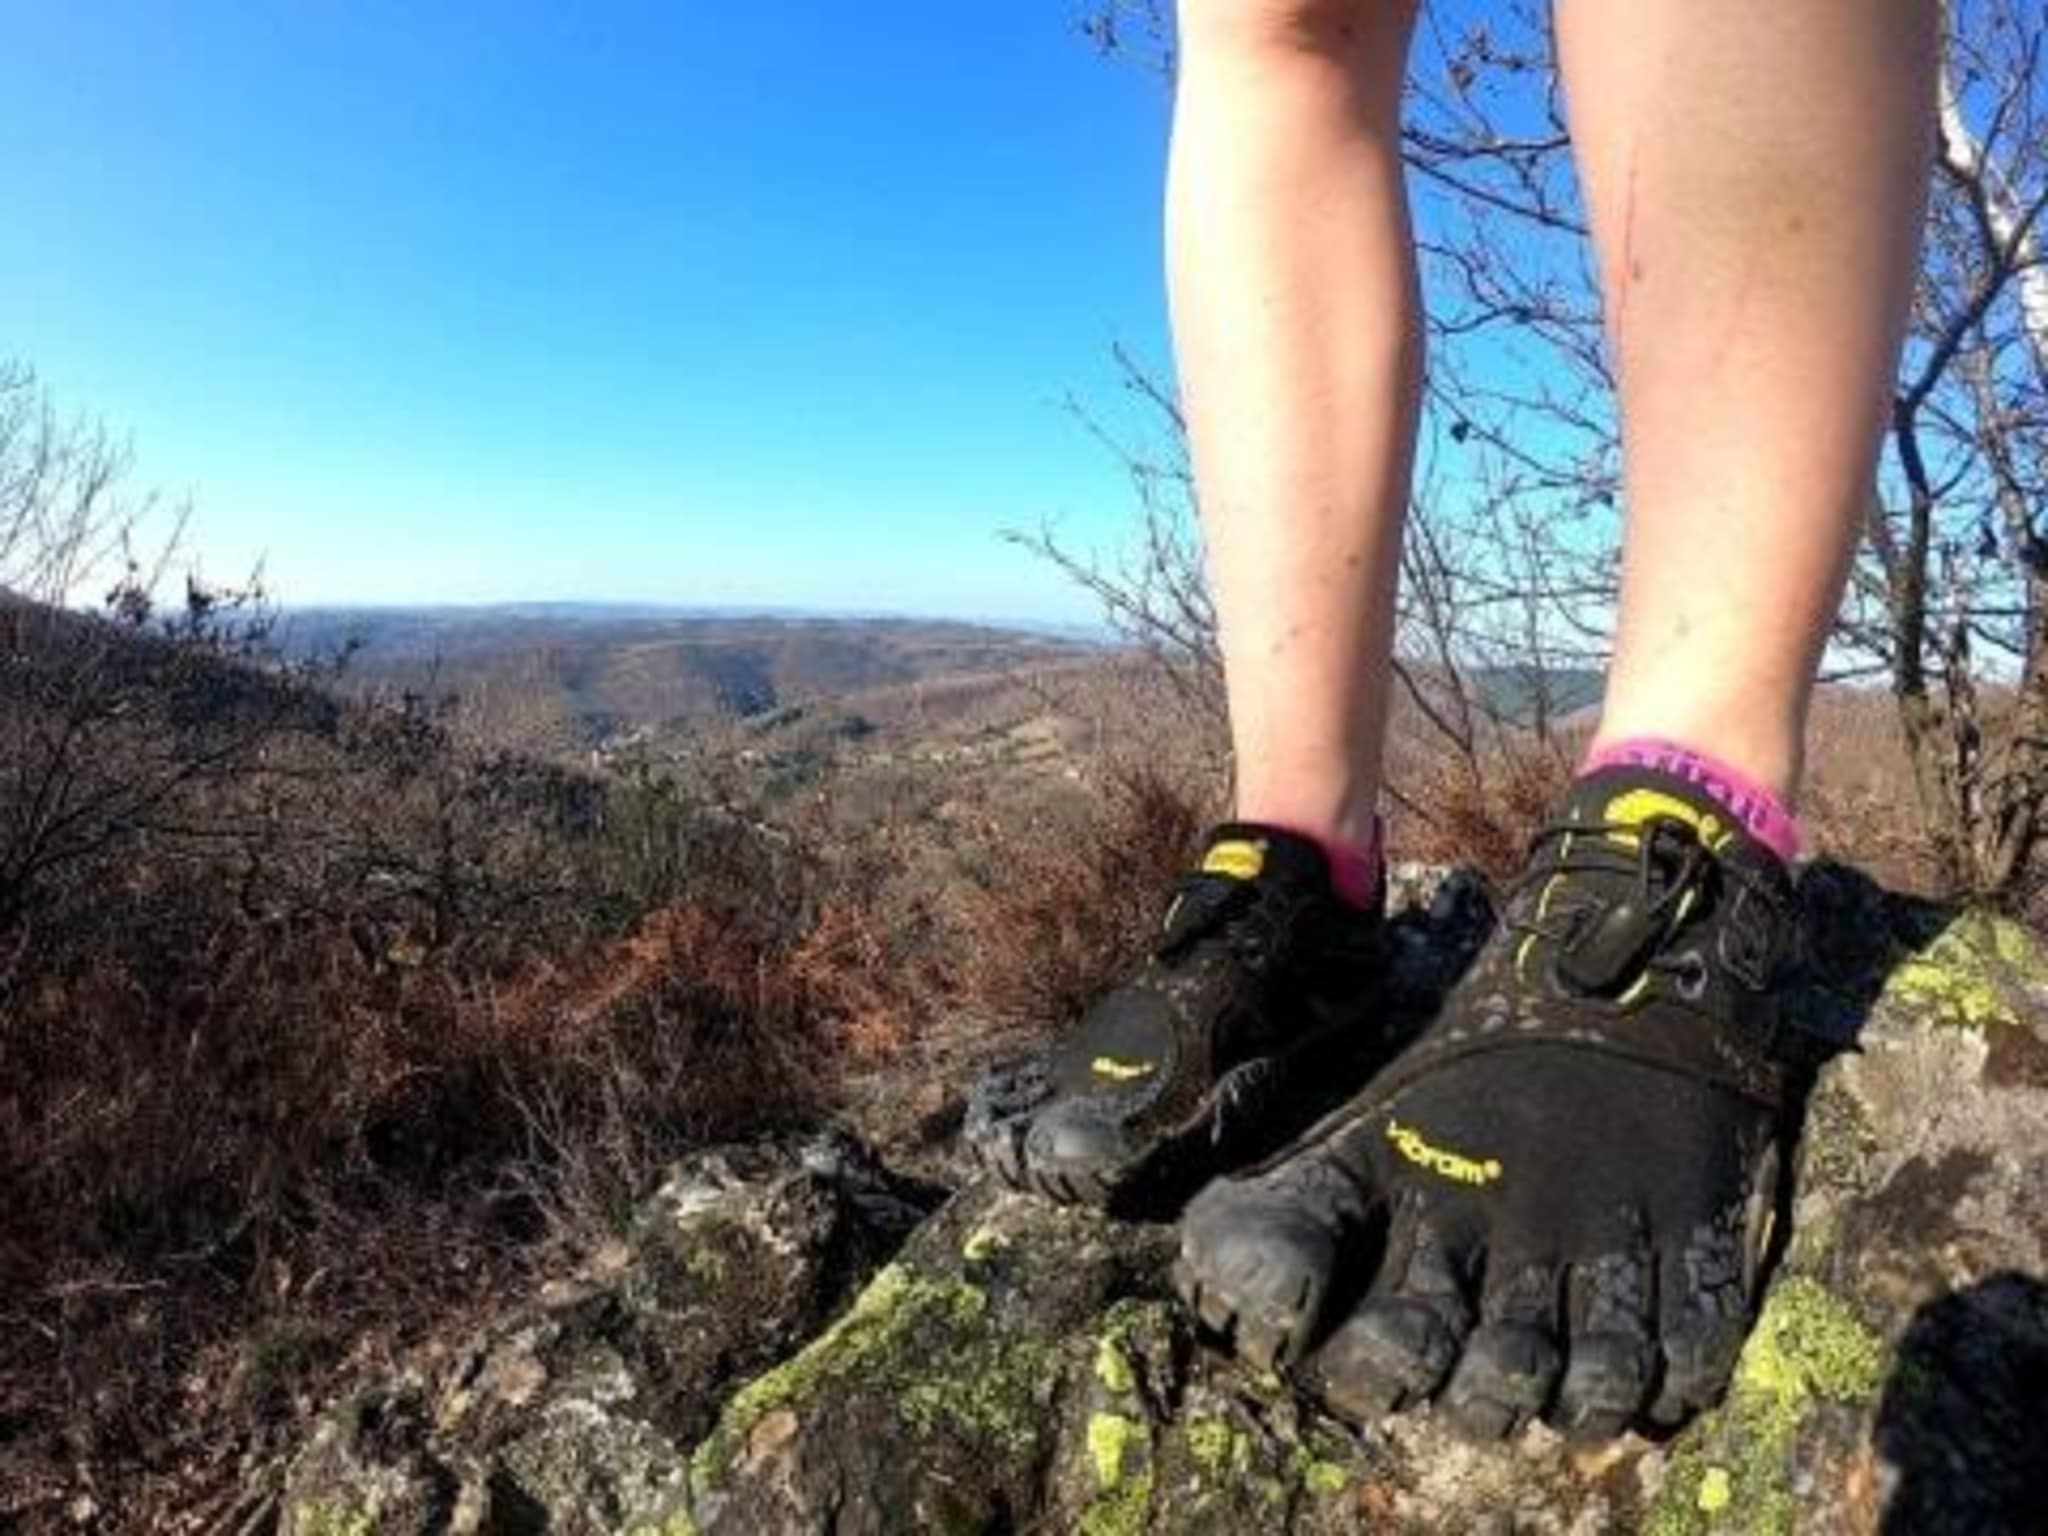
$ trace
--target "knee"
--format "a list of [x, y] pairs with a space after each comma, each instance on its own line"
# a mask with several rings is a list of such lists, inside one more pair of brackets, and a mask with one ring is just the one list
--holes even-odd
[[1181, 49], [1190, 59], [1236, 57], [1264, 62], [1297, 59], [1354, 65], [1377, 55], [1397, 57], [1405, 51], [1418, 0], [1177, 0], [1178, 33]]

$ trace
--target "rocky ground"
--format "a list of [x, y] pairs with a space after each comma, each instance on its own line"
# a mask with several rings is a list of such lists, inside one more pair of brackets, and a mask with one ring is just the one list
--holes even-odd
[[[242, 1528], [318, 1536], [383, 1532], [1146, 1532], [2015, 1532], [2048, 1528], [2048, 954], [2020, 927], [1889, 896], [1841, 867], [1819, 866], [1803, 880], [1811, 958], [1800, 1014], [1830, 1059], [1808, 1114], [1782, 1261], [1726, 1402], [1672, 1441], [1573, 1450], [1539, 1426], [1506, 1448], [1468, 1448], [1421, 1416], [1352, 1430], [1198, 1346], [1169, 1297], [1170, 1229], [1115, 1225], [963, 1180], [956, 1189], [890, 1172], [851, 1137], [725, 1151], [680, 1166], [623, 1240], [456, 1354], [361, 1386], [288, 1461], [251, 1468]], [[1453, 880], [1400, 920], [1411, 1013], [1445, 984], [1485, 925], [1472, 886]]]

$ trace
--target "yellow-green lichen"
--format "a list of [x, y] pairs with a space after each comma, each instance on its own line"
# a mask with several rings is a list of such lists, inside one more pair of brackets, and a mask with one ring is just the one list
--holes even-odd
[[1206, 1470], [1217, 1470], [1221, 1468], [1228, 1454], [1232, 1439], [1231, 1427], [1223, 1419], [1201, 1418], [1190, 1421], [1186, 1436], [1190, 1454], [1197, 1464]]
[[1726, 1469], [1718, 1466], [1712, 1466], [1707, 1468], [1701, 1476], [1695, 1502], [1698, 1509], [1709, 1514], [1717, 1513], [1728, 1506], [1733, 1496], [1732, 1482]]
[[1353, 1482], [1353, 1471], [1341, 1458], [1347, 1454], [1348, 1447], [1342, 1440], [1311, 1424], [1303, 1436], [1302, 1443], [1294, 1448], [1290, 1462], [1291, 1470], [1303, 1488], [1313, 1495], [1328, 1497], [1343, 1492]]
[[1699, 1532], [1738, 1533], [1742, 1536], [1779, 1536], [1794, 1529], [1796, 1509], [1791, 1487], [1792, 1458], [1802, 1426], [1817, 1400], [1860, 1406], [1874, 1399], [1882, 1383], [1886, 1361], [1883, 1341], [1840, 1299], [1811, 1277], [1793, 1275], [1776, 1285], [1740, 1358], [1726, 1403], [1681, 1441], [1645, 1529], [1653, 1536], [1692, 1536]]
[[1350, 1485], [1353, 1477], [1348, 1469], [1336, 1463], [1310, 1458], [1300, 1469], [1304, 1486], [1312, 1493], [1321, 1496], [1330, 1496], [1343, 1493]]
[[2048, 947], [2034, 931], [2021, 923], [1997, 914], [1980, 914], [1981, 920], [1985, 923], [1994, 951], [2019, 980], [2032, 987], [2048, 987]]
[[657, 1523], [641, 1523], [627, 1527], [627, 1536], [698, 1536], [697, 1528], [686, 1510], [676, 1510]]
[[1094, 1476], [1096, 1495], [1082, 1512], [1079, 1527], [1084, 1536], [1135, 1536], [1146, 1529], [1153, 1487], [1150, 1431], [1144, 1422], [1112, 1413], [1095, 1413], [1089, 1419], [1086, 1432], [1087, 1449]]
[[1216, 1481], [1243, 1476], [1252, 1462], [1252, 1444], [1249, 1436], [1223, 1416], [1199, 1414], [1188, 1417], [1185, 1433], [1188, 1452], [1198, 1471], [1206, 1480]]
[[1098, 1341], [1095, 1362], [1095, 1374], [1102, 1386], [1110, 1392], [1121, 1396], [1131, 1394], [1135, 1389], [1135, 1375], [1129, 1361], [1115, 1340], [1106, 1337]]
[[1087, 1442], [1098, 1488], [1109, 1489], [1121, 1484], [1127, 1450], [1135, 1443], [1141, 1443], [1146, 1437], [1145, 1427], [1137, 1421], [1112, 1413], [1098, 1413], [1091, 1416], [1087, 1428]]
[[961, 1255], [969, 1264], [982, 1264], [997, 1253], [1009, 1246], [1009, 1239], [1004, 1233], [992, 1226], [984, 1224], [975, 1228], [968, 1236], [962, 1246]]
[[371, 1536], [376, 1529], [378, 1510], [375, 1504], [352, 1504], [339, 1500], [309, 1500], [294, 1504], [292, 1512], [292, 1529], [296, 1536]]
[[2048, 991], [2048, 952], [2025, 928], [2008, 918], [1982, 911], [1967, 911], [1954, 917], [1926, 945], [1902, 958], [1886, 982], [1883, 998], [1927, 1015], [1933, 1022], [1979, 1030], [2010, 1024], [2025, 1027], [2027, 993]]
[[[1802, 1183], [1835, 1188], [1858, 1188], [1867, 1178], [1883, 1142], [1862, 1099], [1838, 1078], [1823, 1078], [1807, 1105], [1806, 1129], [1800, 1144]], [[1834, 1241], [1838, 1224], [1831, 1211], [1824, 1218], [1806, 1214], [1792, 1229], [1788, 1259], [1794, 1270], [1817, 1263]]]
[[1044, 1401], [1054, 1385], [1055, 1352], [1044, 1341], [989, 1320], [987, 1292], [965, 1282], [916, 1276], [899, 1264], [881, 1270], [845, 1315], [796, 1356], [743, 1387], [726, 1406], [712, 1435], [691, 1455], [692, 1482], [700, 1489], [717, 1486], [755, 1426], [770, 1413], [786, 1406], [799, 1414], [826, 1389], [841, 1386], [887, 1399], [907, 1429], [920, 1434], [956, 1433], [1008, 1455], [1036, 1445], [1044, 1433]]
[[1785, 1411], [1797, 1412], [1814, 1396], [1847, 1403], [1867, 1402], [1881, 1387], [1885, 1362], [1884, 1341], [1843, 1301], [1810, 1277], [1793, 1275], [1784, 1279], [1774, 1290], [1737, 1367], [1736, 1386], [1740, 1394], [1767, 1397]]

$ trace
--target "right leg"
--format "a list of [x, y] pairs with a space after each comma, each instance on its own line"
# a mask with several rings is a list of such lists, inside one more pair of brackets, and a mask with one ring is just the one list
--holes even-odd
[[1240, 819], [1295, 829], [1336, 850], [1371, 855], [1390, 667], [1393, 600], [1412, 456], [1422, 348], [1416, 276], [1399, 152], [1399, 102], [1414, 0], [1179, 0], [1180, 69], [1168, 187], [1167, 240], [1174, 334], [1227, 675]]

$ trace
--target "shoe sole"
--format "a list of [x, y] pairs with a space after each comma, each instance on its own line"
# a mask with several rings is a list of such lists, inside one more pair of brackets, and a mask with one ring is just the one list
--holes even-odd
[[1256, 1309], [1233, 1302], [1218, 1289], [1201, 1283], [1185, 1259], [1176, 1262], [1171, 1276], [1174, 1289], [1191, 1316], [1199, 1320], [1202, 1329], [1231, 1354], [1259, 1371], [1281, 1372], [1297, 1362], [1300, 1352], [1299, 1341], [1314, 1321], [1303, 1304], [1289, 1309]]
[[1278, 1371], [1297, 1363], [1307, 1351], [1320, 1316], [1330, 1266], [1304, 1258], [1291, 1282], [1266, 1287], [1268, 1294], [1252, 1297], [1218, 1279], [1232, 1269], [1223, 1250], [1252, 1231], [1268, 1229], [1272, 1216], [1271, 1195], [1221, 1179], [1201, 1191], [1204, 1209], [1200, 1223], [1182, 1222], [1180, 1252], [1171, 1272], [1171, 1283], [1192, 1318], [1225, 1348], [1260, 1371]]
[[1256, 1115], [1237, 1117], [1233, 1113], [1247, 1096], [1274, 1095], [1285, 1078], [1299, 1069], [1311, 1046], [1288, 1057], [1259, 1057], [1240, 1064], [1221, 1076], [1182, 1122], [1165, 1133], [1138, 1157], [1119, 1164], [1049, 1166], [1027, 1155], [1026, 1144], [1037, 1105], [992, 1123], [985, 1131], [965, 1137], [973, 1161], [1008, 1187], [1066, 1204], [1131, 1215], [1172, 1216], [1206, 1181], [1251, 1161], [1284, 1141], [1294, 1126], [1273, 1128], [1253, 1145], [1231, 1146], [1230, 1125], [1256, 1124]]

